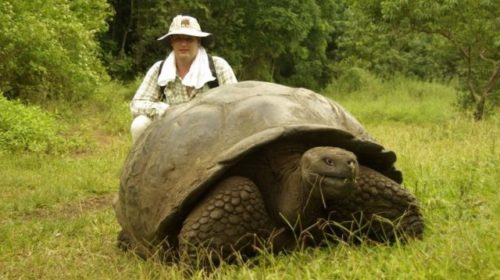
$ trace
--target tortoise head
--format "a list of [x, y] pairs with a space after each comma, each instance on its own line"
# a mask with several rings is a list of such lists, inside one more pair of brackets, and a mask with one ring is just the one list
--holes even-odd
[[335, 147], [315, 147], [306, 151], [301, 158], [301, 174], [303, 186], [311, 192], [311, 197], [322, 199], [323, 203], [328, 200], [345, 198], [359, 190], [356, 180], [359, 168], [356, 155], [346, 150]]

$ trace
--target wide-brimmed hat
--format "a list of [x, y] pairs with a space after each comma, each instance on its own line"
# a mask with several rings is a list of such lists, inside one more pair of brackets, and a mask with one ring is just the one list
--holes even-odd
[[190, 16], [182, 15], [177, 15], [172, 21], [171, 25], [170, 25], [168, 33], [158, 38], [158, 40], [163, 40], [168, 38], [173, 35], [184, 35], [202, 38], [202, 41], [207, 41], [211, 37], [212, 33], [203, 32], [196, 18]]

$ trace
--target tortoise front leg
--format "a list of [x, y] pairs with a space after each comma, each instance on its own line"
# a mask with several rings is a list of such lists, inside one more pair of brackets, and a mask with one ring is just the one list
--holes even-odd
[[202, 199], [185, 220], [179, 235], [179, 250], [182, 258], [192, 264], [204, 266], [216, 266], [222, 261], [233, 261], [240, 256], [247, 257], [254, 255], [257, 248], [261, 246], [263, 241], [268, 239], [274, 226], [267, 212], [259, 188], [248, 178], [233, 176], [223, 180], [212, 188], [210, 192]]
[[[364, 235], [376, 241], [391, 242], [408, 238], [421, 238], [423, 234], [424, 224], [421, 212], [414, 196], [408, 191], [395, 182], [372, 169], [360, 165], [360, 171], [357, 180], [360, 187], [360, 192], [354, 194], [352, 198], [347, 200], [333, 203], [330, 209], [329, 221], [339, 222], [330, 227], [337, 228], [335, 232], [349, 233], [352, 237], [353, 232], [355, 236]], [[341, 227], [338, 226], [340, 222]]]

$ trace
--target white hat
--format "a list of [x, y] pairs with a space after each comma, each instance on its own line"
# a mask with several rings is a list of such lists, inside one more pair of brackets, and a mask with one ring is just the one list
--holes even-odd
[[185, 35], [204, 38], [213, 35], [210, 33], [202, 32], [199, 24], [197, 20], [190, 16], [181, 15], [177, 15], [172, 21], [168, 33], [164, 35], [156, 40], [162, 40], [167, 38], [172, 35]]

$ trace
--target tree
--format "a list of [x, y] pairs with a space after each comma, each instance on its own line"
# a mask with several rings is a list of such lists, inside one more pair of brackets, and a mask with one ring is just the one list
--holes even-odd
[[429, 35], [434, 40], [441, 40], [446, 44], [435, 45], [433, 50], [438, 51], [446, 49], [445, 53], [452, 49], [455, 55], [459, 58], [456, 62], [457, 71], [461, 78], [463, 87], [467, 90], [468, 94], [464, 103], [474, 108], [474, 119], [479, 120], [483, 118], [487, 104], [495, 101], [494, 95], [498, 95], [497, 82], [500, 76], [500, 21], [498, 14], [500, 7], [500, 1], [478, 0], [466, 0], [462, 1], [446, 0], [435, 1], [419, 0], [408, 1], [380, 0], [359, 0], [354, 3], [353, 7], [359, 10], [363, 8], [371, 23], [385, 30], [395, 30], [402, 34], [414, 35], [419, 34]]
[[382, 19], [382, 13], [379, 1], [351, 1], [341, 19], [339, 19], [341, 27], [337, 42], [338, 46], [338, 62], [335, 67], [335, 72], [341, 75], [354, 66], [365, 69], [382, 78], [389, 78], [395, 75], [401, 75], [426, 80], [437, 80], [453, 78], [457, 74], [456, 63], [458, 57], [444, 39], [424, 33], [412, 33], [402, 29], [385, 24]]

